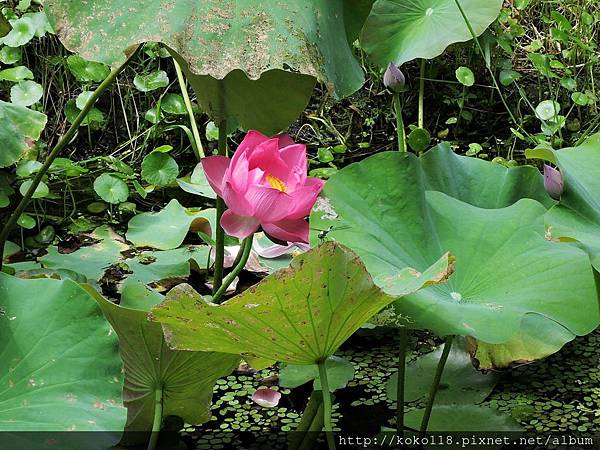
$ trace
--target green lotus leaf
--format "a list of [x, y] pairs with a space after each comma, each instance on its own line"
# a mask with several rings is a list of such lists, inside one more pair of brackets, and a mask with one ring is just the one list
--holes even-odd
[[556, 163], [559, 167], [564, 180], [565, 188], [558, 205], [551, 209], [546, 216], [546, 224], [551, 238], [560, 239], [576, 239], [590, 256], [593, 265], [596, 270], [600, 272], [600, 178], [597, 171], [600, 166], [600, 132], [590, 137], [578, 147], [564, 149], [552, 152], [552, 156], [538, 152], [529, 152], [528, 157], [542, 157]]
[[133, 258], [127, 259], [123, 262], [132, 273], [126, 277], [126, 283], [134, 281], [146, 285], [168, 279], [187, 278], [190, 274], [190, 260], [195, 261], [196, 265], [201, 268], [206, 268], [210, 250], [209, 246], [186, 246], [175, 249], [162, 251], [145, 251]]
[[107, 203], [116, 204], [127, 201], [129, 194], [129, 189], [126, 182], [121, 178], [115, 175], [107, 173], [104, 173], [95, 179], [93, 184], [94, 190], [99, 197]]
[[292, 69], [302, 74], [314, 76], [327, 83], [339, 97], [353, 93], [363, 82], [362, 72], [346, 39], [344, 16], [346, 2], [341, 0], [285, 0], [281, 1], [235, 0], [220, 1], [212, 0], [155, 0], [138, 4], [123, 0], [103, 0], [87, 3], [76, 0], [52, 0], [45, 3], [46, 12], [52, 25], [67, 48], [87, 59], [113, 65], [125, 61], [125, 50], [135, 44], [149, 41], [162, 42], [183, 58], [193, 73], [221, 79], [236, 69], [242, 70], [252, 79], [258, 79], [262, 73], [272, 69]]
[[[3, 362], [0, 366], [0, 428], [4, 431], [121, 431], [125, 421], [125, 410], [121, 405], [122, 380], [120, 363], [116, 347], [116, 339], [95, 303], [89, 297], [87, 293], [71, 280], [40, 279], [32, 280], [17, 279], [0, 272], [0, 354]], [[96, 443], [90, 443], [90, 448], [98, 448]], [[101, 443], [107, 436], [98, 436]]]
[[[343, 169], [329, 180], [311, 216], [311, 227], [321, 229], [332, 229], [328, 237], [352, 248], [362, 259], [378, 285], [393, 296], [395, 290], [396, 272], [410, 266], [420, 270], [428, 267], [440, 253], [448, 251], [456, 257], [455, 272], [447, 284], [428, 288], [407, 296], [395, 303], [396, 312], [407, 326], [430, 329], [441, 335], [468, 335], [489, 344], [505, 344], [522, 332], [530, 336], [533, 330], [521, 330], [531, 322], [523, 320], [533, 314], [548, 322], [547, 328], [563, 327], [571, 336], [588, 334], [600, 321], [594, 276], [584, 253], [573, 246], [545, 240], [543, 219], [546, 209], [537, 201], [525, 198], [505, 208], [485, 209], [471, 205], [437, 191], [426, 191], [426, 179], [419, 159], [413, 155], [390, 152], [377, 155]], [[483, 188], [469, 195], [489, 196], [492, 192]], [[486, 185], [466, 179], [465, 185]], [[549, 354], [534, 348], [539, 358]], [[503, 177], [495, 180], [502, 187]], [[515, 197], [509, 193], [503, 201]]]
[[34, 141], [38, 140], [42, 131], [46, 125], [47, 119], [46, 115], [22, 106], [0, 101], [0, 139], [3, 143], [3, 148], [0, 154], [0, 167], [6, 167], [13, 164], [18, 161], [25, 152], [32, 146]]
[[186, 423], [199, 424], [209, 420], [211, 416], [210, 407], [214, 387], [216, 380], [229, 374], [239, 363], [239, 356], [223, 353], [189, 352], [172, 350], [165, 344], [160, 324], [148, 322], [146, 311], [119, 306], [107, 300], [89, 285], [84, 285], [87, 291], [95, 299], [117, 334], [119, 339], [119, 349], [124, 366], [125, 383], [123, 390], [124, 403], [127, 409], [127, 421], [123, 443], [130, 444], [138, 443], [143, 436], [138, 433], [152, 430], [157, 390], [161, 393], [163, 418], [172, 415], [181, 417]]
[[544, 187], [543, 178], [538, 169], [532, 166], [506, 167], [500, 164], [488, 162], [480, 159], [456, 155], [448, 143], [442, 143], [428, 151], [420, 158], [426, 190], [439, 191], [474, 206], [491, 209], [509, 206], [523, 198], [530, 198], [536, 200], [549, 208], [556, 203], [546, 192]]
[[[246, 355], [295, 364], [316, 364], [332, 355], [345, 340], [373, 315], [392, 302], [395, 297], [388, 296], [375, 286], [359, 258], [350, 250], [336, 243], [327, 243], [295, 258], [289, 268], [283, 269], [267, 277], [257, 285], [219, 306], [207, 302], [188, 285], [181, 285], [168, 292], [165, 302], [152, 310], [151, 320], [161, 322], [169, 345], [182, 350], [215, 351]], [[440, 279], [440, 264], [445, 271], [448, 264], [448, 256], [441, 258], [441, 263], [421, 275], [410, 269], [403, 270], [404, 282], [397, 286], [398, 295], [410, 293]]]
[[492, 370], [527, 364], [544, 356], [556, 353], [567, 343], [574, 339], [574, 334], [558, 323], [539, 315], [527, 315], [523, 320], [520, 331], [508, 341], [502, 344], [490, 344], [471, 338], [467, 338], [469, 352], [472, 356], [474, 365], [478, 368], [484, 370], [492, 369]]
[[[474, 404], [482, 402], [491, 393], [499, 378], [495, 373], [482, 373], [473, 368], [470, 355], [466, 350], [466, 345], [461, 340], [455, 339], [452, 345], [443, 373], [436, 397], [436, 404]], [[437, 366], [443, 350], [443, 345], [434, 351], [420, 357], [408, 364], [406, 368], [405, 389], [405, 401], [410, 402], [427, 399], [434, 378]], [[389, 378], [386, 388], [388, 398], [393, 401], [397, 398], [396, 394], [398, 377], [396, 372]]]
[[48, 247], [48, 253], [39, 259], [44, 268], [51, 269], [64, 269], [71, 270], [83, 275], [88, 279], [97, 281], [101, 279], [107, 268], [116, 262], [121, 258], [121, 252], [128, 249], [129, 247], [120, 236], [107, 226], [97, 227], [90, 236], [94, 243], [92, 245], [84, 246], [71, 253], [60, 253], [57, 247], [53, 246]]
[[254, 129], [269, 135], [275, 134], [288, 127], [301, 113], [306, 107], [315, 86], [315, 80], [312, 76], [277, 70], [270, 70], [264, 73], [256, 80], [249, 79], [247, 75], [241, 70], [235, 70], [229, 73], [222, 81], [207, 75], [195, 75], [188, 70], [180, 60], [187, 78], [195, 91], [201, 108], [208, 113], [213, 120], [218, 123], [227, 118], [228, 131], [238, 126], [244, 129]]
[[179, 173], [179, 166], [174, 158], [167, 154], [157, 151], [153, 151], [145, 157], [142, 163], [142, 170], [141, 174], [143, 179], [149, 183], [159, 186], [165, 186], [175, 181]]
[[141, 42], [155, 41], [164, 43], [177, 58], [195, 90], [200, 104], [217, 123], [225, 119], [246, 129], [254, 128], [270, 135], [286, 128], [304, 109], [311, 95], [315, 78], [325, 83], [328, 89], [338, 98], [350, 95], [362, 85], [365, 78], [346, 37], [355, 36], [369, 6], [367, 1], [354, 2], [349, 0], [229, 0], [225, 1], [209, 0], [157, 0], [136, 4], [123, 0], [104, 0], [88, 3], [77, 0], [51, 0], [44, 5], [50, 21], [65, 46], [87, 59], [112, 65], [124, 62], [126, 49]]
[[[361, 33], [361, 45], [377, 65], [385, 68], [390, 62], [400, 65], [417, 58], [432, 59], [441, 54], [450, 44], [471, 40], [472, 36], [454, 0], [377, 0], [374, 5]], [[503, 4], [503, 0], [459, 0], [476, 35], [482, 34], [498, 15]]]
[[201, 163], [198, 163], [189, 177], [180, 178], [176, 180], [178, 184], [184, 191], [204, 197], [214, 199], [216, 198], [216, 194], [209, 183]]
[[204, 211], [198, 211], [184, 208], [177, 200], [173, 199], [158, 213], [142, 213], [132, 218], [129, 222], [126, 237], [138, 247], [152, 247], [161, 250], [167, 250], [177, 248], [183, 241], [194, 221], [203, 221], [208, 223], [208, 220], [203, 218]]
[[[279, 386], [290, 388], [295, 388], [310, 381], [314, 380], [313, 385], [314, 390], [318, 391], [322, 390], [318, 365], [303, 365], [287, 364], [279, 370]], [[330, 392], [346, 387], [348, 382], [354, 378], [355, 372], [353, 364], [349, 361], [340, 357], [332, 356], [326, 360], [325, 364], [327, 372], [328, 383]]]
[[[472, 405], [441, 405], [433, 407], [428, 429], [429, 432], [510, 432], [517, 432], [523, 430], [520, 426], [510, 415], [502, 414], [492, 408]], [[405, 422], [408, 427], [419, 429], [424, 410], [411, 410], [405, 416]], [[460, 446], [453, 447], [449, 446], [449, 448], [460, 448]]]

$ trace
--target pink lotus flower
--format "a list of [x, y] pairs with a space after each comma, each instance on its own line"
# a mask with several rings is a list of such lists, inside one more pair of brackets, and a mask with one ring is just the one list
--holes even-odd
[[254, 393], [251, 398], [254, 402], [261, 406], [266, 407], [274, 407], [278, 405], [281, 398], [281, 393], [277, 391], [267, 388], [259, 388]]
[[208, 181], [214, 190], [225, 202], [229, 209], [222, 216], [221, 225], [229, 235], [242, 239], [257, 231], [261, 226], [267, 234], [279, 240], [290, 242], [308, 242], [308, 224], [305, 219], [309, 214], [324, 184], [322, 180], [307, 176], [307, 166], [306, 145], [296, 144], [286, 135], [269, 138], [256, 131], [250, 131], [239, 146], [232, 159], [221, 156], [205, 157], [202, 162]]

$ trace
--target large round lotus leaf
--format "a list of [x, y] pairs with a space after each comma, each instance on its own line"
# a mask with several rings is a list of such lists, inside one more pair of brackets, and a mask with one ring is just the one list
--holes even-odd
[[[474, 404], [479, 403], [489, 396], [499, 379], [497, 374], [493, 373], [484, 374], [473, 367], [470, 354], [465, 349], [464, 340], [454, 339], [436, 396], [436, 402], [443, 404]], [[407, 365], [405, 379], [405, 402], [412, 402], [418, 400], [424, 400], [429, 396], [430, 387], [433, 382], [437, 366], [443, 351], [443, 345], [436, 350], [418, 358]], [[392, 400], [396, 399], [398, 377], [396, 371], [390, 378], [386, 386], [387, 396]]]
[[[336, 243], [327, 243], [295, 258], [289, 268], [283, 269], [267, 277], [258, 284], [219, 306], [207, 302], [188, 285], [180, 285], [169, 292], [165, 301], [152, 310], [152, 320], [162, 323], [166, 339], [170, 346], [182, 350], [215, 351], [247, 355], [296, 364], [315, 364], [332, 355], [344, 341], [372, 316], [395, 300], [375, 286], [360, 259], [348, 249]], [[426, 284], [441, 281], [447, 272], [448, 260], [446, 255], [422, 275], [409, 268], [402, 272], [403, 281], [396, 287], [405, 294], [416, 291]]]
[[161, 250], [167, 250], [179, 247], [185, 238], [195, 220], [203, 220], [201, 211], [196, 211], [184, 208], [177, 200], [173, 199], [159, 212], [155, 213], [143, 213], [136, 216], [131, 219], [128, 224], [127, 239], [139, 247], [152, 247]]
[[555, 204], [544, 188], [543, 176], [537, 168], [529, 166], [506, 167], [502, 165], [472, 157], [460, 156], [453, 152], [448, 143], [442, 143], [426, 152], [420, 157], [426, 190], [440, 191], [457, 199], [475, 206], [492, 209], [509, 206], [523, 198], [530, 198], [538, 201], [548, 207]]
[[18, 161], [25, 152], [30, 149], [34, 142], [39, 139], [40, 135], [46, 124], [48, 118], [44, 114], [34, 111], [22, 106], [0, 101], [0, 140], [3, 144], [0, 153], [0, 167], [6, 167], [13, 164]]
[[121, 252], [130, 248], [119, 235], [117, 235], [109, 226], [100, 226], [88, 237], [93, 240], [93, 245], [83, 246], [74, 252], [68, 253], [60, 253], [58, 248], [54, 246], [48, 247], [48, 253], [39, 259], [44, 268], [53, 269], [65, 269], [74, 271], [83, 275], [88, 279], [93, 280], [100, 280], [107, 268], [116, 262], [122, 257]]
[[[229, 374], [239, 364], [239, 356], [221, 353], [187, 352], [171, 350], [164, 341], [161, 325], [147, 321], [147, 311], [118, 306], [102, 297], [97, 291], [87, 284], [85, 288], [98, 303], [104, 314], [118, 335], [120, 352], [124, 365], [125, 382], [123, 392], [124, 403], [127, 408], [127, 421], [123, 443], [132, 444], [145, 437], [138, 432], [151, 431], [154, 417], [155, 394], [157, 389], [162, 389], [163, 418], [172, 415], [179, 416], [189, 424], [200, 424], [211, 418], [210, 406], [214, 387], [216, 380]], [[136, 302], [139, 306], [143, 302]]]
[[330, 178], [323, 191], [325, 198], [318, 202], [311, 216], [312, 228], [324, 229], [333, 228], [328, 237], [347, 245], [357, 252], [378, 284], [388, 293], [395, 294], [395, 273], [408, 267], [424, 270], [443, 252], [448, 251], [456, 257], [455, 272], [448, 283], [422, 290], [395, 302], [397, 312], [406, 318], [407, 325], [430, 329], [441, 335], [467, 335], [490, 344], [503, 344], [515, 337], [530, 322], [523, 321], [528, 315], [535, 314], [564, 328], [574, 335], [587, 334], [598, 325], [600, 317], [593, 274], [585, 253], [573, 246], [549, 241], [544, 238], [543, 216], [547, 210], [535, 200], [523, 199], [509, 207], [498, 209], [481, 209], [438, 192], [425, 190], [424, 176], [418, 158], [413, 155], [389, 152], [376, 155], [342, 170]]
[[349, 0], [155, 0], [134, 3], [128, 0], [97, 0], [93, 2], [82, 2], [78, 0], [52, 0], [45, 3], [45, 8], [52, 25], [67, 48], [88, 59], [112, 65], [125, 61], [125, 50], [135, 44], [150, 41], [162, 42], [183, 58], [193, 73], [221, 79], [236, 69], [242, 70], [252, 79], [258, 79], [262, 73], [272, 69], [290, 69], [299, 73], [313, 76], [326, 83], [339, 98], [358, 90], [363, 81], [363, 74], [345, 34], [345, 17], [355, 9], [346, 10], [345, 5]]
[[564, 192], [560, 199], [560, 203], [549, 211], [546, 217], [546, 224], [551, 238], [562, 239], [576, 239], [589, 254], [593, 265], [600, 272], [600, 132], [587, 139], [584, 143], [577, 147], [554, 151], [544, 154], [532, 152], [527, 155], [546, 157], [559, 165], [564, 181]]
[[121, 405], [121, 366], [116, 347], [116, 338], [93, 300], [74, 281], [46, 279], [23, 280], [0, 273], [0, 387], [0, 427], [1, 431], [120, 431], [125, 423], [125, 410]]
[[[361, 33], [361, 45], [378, 66], [385, 67], [391, 62], [400, 65], [417, 58], [431, 59], [439, 55], [451, 44], [471, 40], [472, 36], [454, 0], [377, 0], [374, 5]], [[503, 0], [459, 0], [476, 35], [480, 35], [497, 17], [503, 4]]]

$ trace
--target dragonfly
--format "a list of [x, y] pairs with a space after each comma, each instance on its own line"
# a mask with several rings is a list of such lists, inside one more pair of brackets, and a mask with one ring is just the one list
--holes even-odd
[[324, 242], [330, 232], [335, 231], [339, 231], [351, 228], [351, 226], [347, 225], [335, 226], [331, 225], [326, 229], [320, 229], [312, 228], [310, 229], [314, 231], [318, 231], [317, 237], [320, 241], [321, 245]]

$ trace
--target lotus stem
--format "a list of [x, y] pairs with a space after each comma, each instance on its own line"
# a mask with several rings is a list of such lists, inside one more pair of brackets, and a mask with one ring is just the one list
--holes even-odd
[[191, 101], [188, 92], [185, 79], [181, 67], [174, 57], [173, 61], [181, 91], [189, 118], [193, 136], [192, 147], [199, 162], [205, 155], [196, 121], [194, 115]]
[[396, 118], [397, 126], [397, 131], [399, 151], [401, 152], [405, 152], [407, 151], [405, 135], [404, 124], [402, 114], [402, 107], [399, 93], [393, 93], [393, 100]]
[[321, 391], [313, 391], [309, 401], [303, 412], [301, 420], [298, 426], [288, 442], [288, 450], [312, 450], [315, 446], [315, 442], [318, 437], [318, 433], [323, 429], [323, 397]]
[[324, 430], [326, 434], [326, 437], [329, 450], [335, 450], [336, 448], [333, 431], [331, 416], [332, 410], [331, 395], [329, 389], [326, 367], [326, 358], [318, 363], [319, 373], [323, 397], [323, 416]]
[[[221, 197], [217, 197], [216, 202], [216, 227], [215, 250], [214, 278], [213, 283], [213, 297], [215, 297], [221, 286], [223, 278], [224, 248], [225, 233], [220, 223], [223, 214], [226, 208], [224, 201]], [[227, 120], [223, 120], [219, 123], [218, 150], [218, 154], [221, 156], [227, 156]]]
[[231, 272], [227, 276], [223, 281], [221, 286], [213, 296], [212, 302], [219, 303], [220, 299], [234, 280], [244, 268], [248, 260], [249, 256], [251, 252], [253, 240], [253, 235], [249, 235], [243, 242], [240, 250], [241, 256]]
[[147, 450], [155, 450], [158, 440], [162, 423], [163, 407], [163, 392], [162, 388], [157, 388], [155, 391], [155, 399], [154, 416], [152, 430], [150, 438], [148, 445]]
[[4, 247], [10, 233], [14, 227], [22, 213], [24, 212], [43, 178], [56, 158], [60, 153], [71, 141], [74, 137], [83, 121], [98, 99], [114, 82], [118, 76], [126, 67], [134, 56], [136, 52], [135, 50], [122, 65], [113, 69], [107, 77], [96, 89], [70, 127], [54, 147], [35, 176], [31, 185], [11, 215], [0, 233], [0, 271], [2, 270]]
[[437, 366], [435, 376], [430, 391], [427, 403], [422, 420], [420, 430], [420, 436], [424, 437], [427, 430], [433, 406], [434, 402], [439, 386], [446, 362], [447, 361], [454, 337], [455, 336], [451, 335], [446, 337], [443, 351]]
[[425, 83], [425, 76], [426, 60], [421, 58], [420, 65], [419, 92], [418, 111], [418, 128], [424, 129], [424, 105]]
[[407, 354], [408, 334], [406, 328], [400, 328], [399, 333], [398, 371], [396, 403], [397, 410], [396, 413], [396, 421], [397, 433], [400, 437], [404, 437], [404, 412], [405, 390], [406, 355]]

